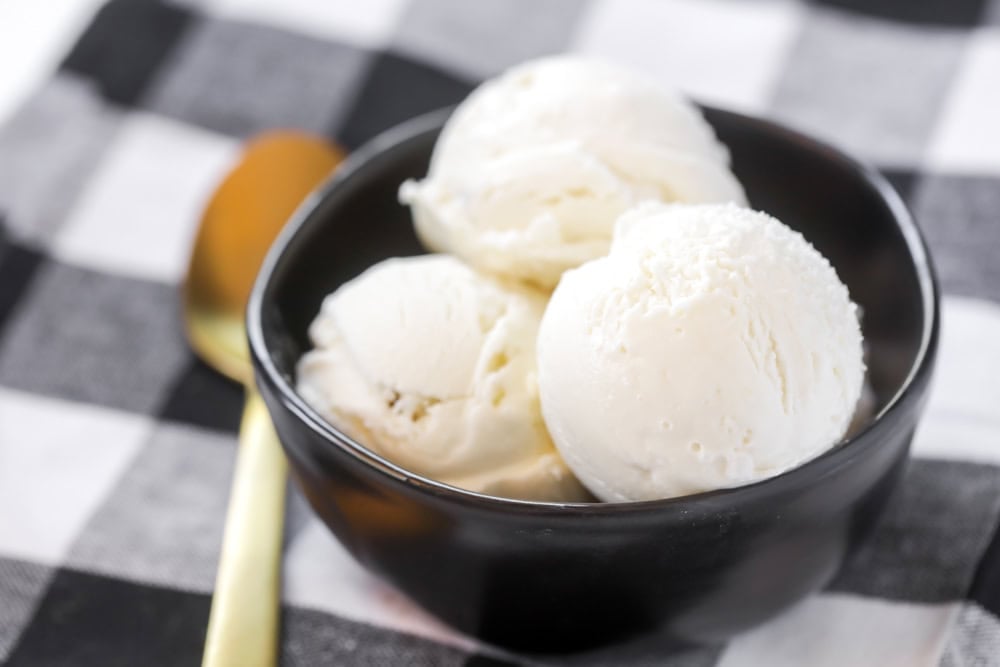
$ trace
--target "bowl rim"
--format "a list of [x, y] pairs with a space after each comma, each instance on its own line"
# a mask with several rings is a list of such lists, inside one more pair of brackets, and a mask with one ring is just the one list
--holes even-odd
[[803, 487], [830, 475], [861, 455], [865, 443], [875, 446], [876, 437], [909, 400], [919, 382], [932, 373], [940, 326], [939, 285], [926, 243], [907, 206], [888, 180], [874, 167], [821, 140], [774, 121], [701, 104], [700, 108], [715, 117], [724, 117], [800, 145], [856, 175], [876, 193], [888, 209], [901, 234], [915, 268], [921, 295], [923, 314], [920, 346], [908, 373], [892, 397], [863, 429], [817, 456], [772, 477], [747, 484], [669, 498], [621, 502], [560, 502], [523, 500], [490, 495], [459, 488], [410, 471], [371, 450], [328, 422], [300, 396], [278, 369], [264, 339], [263, 320], [266, 293], [275, 269], [293, 238], [309, 222], [325, 202], [376, 158], [387, 155], [398, 145], [443, 126], [455, 107], [446, 107], [411, 118], [376, 135], [348, 156], [329, 178], [300, 204], [271, 246], [261, 266], [249, 298], [246, 316], [247, 336], [257, 384], [270, 382], [284, 408], [324, 441], [373, 470], [418, 491], [477, 508], [538, 514], [583, 515], [663, 511], [667, 509], [687, 510], [699, 506], [716, 507], [722, 500], [728, 506]]

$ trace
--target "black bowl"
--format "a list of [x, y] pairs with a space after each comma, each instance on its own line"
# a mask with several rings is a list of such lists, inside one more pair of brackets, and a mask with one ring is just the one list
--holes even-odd
[[869, 377], [878, 401], [878, 416], [854, 438], [796, 469], [757, 484], [674, 499], [628, 503], [559, 504], [517, 501], [470, 493], [415, 475], [378, 456], [329, 425], [296, 394], [293, 380], [296, 361], [308, 347], [307, 328], [325, 295], [372, 264], [387, 257], [421, 253], [407, 210], [397, 203], [397, 188], [406, 178], [423, 176], [446, 112], [419, 118], [384, 134], [351, 157], [326, 186], [308, 200], [272, 248], [252, 294], [248, 315], [249, 339], [258, 383], [290, 462], [292, 474], [317, 513], [358, 561], [456, 628], [502, 646], [531, 651], [580, 650], [652, 633], [681, 642], [713, 642], [765, 620], [827, 583], [874, 522], [901, 474], [931, 375], [938, 334], [938, 293], [925, 246], [902, 201], [880, 175], [833, 149], [773, 123], [708, 108], [705, 115], [732, 154], [733, 167], [754, 205], [801, 231], [831, 261], [864, 311], [863, 331], [870, 350]]

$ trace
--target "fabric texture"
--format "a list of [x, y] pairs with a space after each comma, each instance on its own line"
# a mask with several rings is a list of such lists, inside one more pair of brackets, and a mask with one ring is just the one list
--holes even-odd
[[[881, 168], [912, 208], [929, 241], [943, 287], [943, 328], [937, 376], [904, 480], [874, 534], [827, 588], [779, 617], [722, 645], [672, 654], [655, 640], [580, 656], [531, 659], [484, 646], [449, 629], [353, 561], [291, 488], [286, 521], [282, 665], [474, 665], [865, 666], [1000, 665], [1000, 214], [1000, 0], [588, 0], [369, 0], [128, 0], [16, 1], [24, 13], [0, 7], [0, 36], [19, 47], [0, 78], [0, 192], [0, 665], [194, 665], [200, 661], [235, 451], [242, 391], [195, 360], [181, 335], [178, 288], [201, 207], [249, 135], [267, 128], [294, 127], [324, 134], [353, 149], [398, 121], [461, 100], [480, 80], [524, 59], [565, 50], [606, 56], [677, 86], [701, 101], [778, 119], [839, 146]], [[15, 35], [28, 18], [54, 37]], [[28, 87], [23, 72], [52, 71]]]

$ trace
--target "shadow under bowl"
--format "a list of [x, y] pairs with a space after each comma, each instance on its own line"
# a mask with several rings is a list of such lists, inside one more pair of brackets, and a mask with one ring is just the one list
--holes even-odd
[[307, 329], [324, 296], [380, 259], [421, 253], [407, 210], [397, 202], [397, 188], [404, 179], [423, 176], [447, 111], [415, 119], [384, 134], [359, 151], [299, 211], [273, 246], [252, 294], [248, 314], [249, 339], [257, 381], [291, 465], [292, 475], [319, 516], [357, 560], [452, 626], [494, 644], [525, 651], [582, 650], [652, 634], [685, 643], [716, 642], [767, 619], [829, 582], [850, 551], [871, 529], [901, 473], [926, 394], [937, 343], [939, 297], [926, 248], [904, 205], [882, 176], [829, 147], [771, 122], [707, 108], [706, 117], [731, 152], [734, 172], [746, 188], [751, 204], [800, 231], [830, 260], [863, 310], [863, 330], [869, 349], [869, 380], [877, 398], [877, 418], [851, 439], [798, 468], [761, 483], [674, 499], [629, 503], [554, 504], [518, 501], [474, 494], [415, 475], [374, 454], [323, 420], [294, 391], [295, 363], [308, 348]]

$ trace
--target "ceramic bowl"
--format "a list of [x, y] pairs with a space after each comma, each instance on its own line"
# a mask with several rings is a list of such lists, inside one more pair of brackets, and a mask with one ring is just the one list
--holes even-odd
[[654, 633], [683, 642], [714, 642], [766, 620], [829, 582], [854, 547], [865, 538], [899, 479], [930, 380], [938, 336], [938, 292], [925, 245], [901, 199], [878, 173], [830, 147], [772, 122], [708, 108], [704, 115], [731, 151], [733, 168], [754, 207], [768, 212], [803, 233], [832, 263], [862, 309], [870, 379], [877, 401], [877, 416], [852, 438], [796, 469], [756, 484], [673, 499], [627, 503], [556, 504], [518, 501], [467, 492], [412, 473], [375, 454], [329, 424], [295, 392], [295, 363], [308, 348], [307, 329], [325, 295], [382, 258], [423, 253], [413, 231], [409, 211], [397, 202], [397, 189], [406, 178], [423, 176], [447, 111], [422, 117], [387, 132], [356, 153], [297, 213], [269, 253], [248, 306], [248, 333], [257, 380], [290, 463], [293, 478], [327, 526], [358, 561], [453, 627], [501, 646], [530, 651], [582, 650]]

